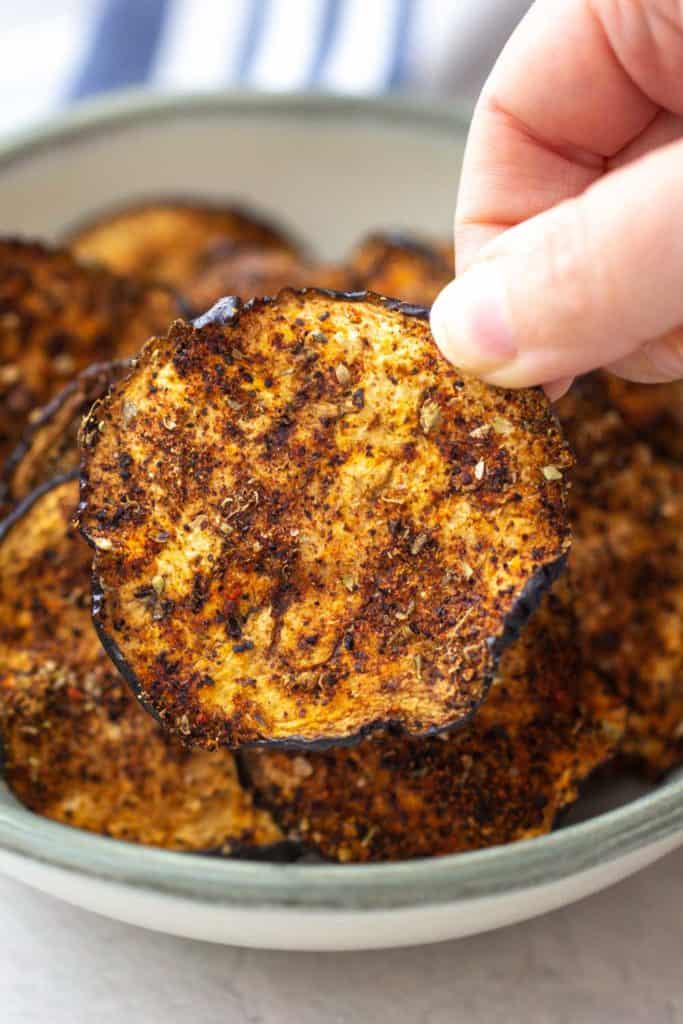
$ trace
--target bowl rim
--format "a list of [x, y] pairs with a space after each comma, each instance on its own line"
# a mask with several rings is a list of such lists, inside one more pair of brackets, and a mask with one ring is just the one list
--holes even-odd
[[[472, 852], [386, 864], [276, 864], [167, 851], [103, 837], [54, 822], [26, 810], [0, 783], [0, 850], [81, 875], [118, 882], [131, 887], [228, 907], [260, 906], [311, 909], [380, 910], [417, 907], [493, 896], [560, 881], [622, 858], [652, 844], [683, 837], [683, 773], [657, 789], [618, 808], [546, 836]], [[82, 104], [45, 123], [9, 137], [0, 144], [0, 172], [49, 148], [66, 146], [82, 138], [111, 134], [148, 121], [182, 117], [196, 113], [238, 116], [274, 116], [300, 118], [313, 115], [396, 124], [431, 134], [446, 131], [464, 138], [469, 120], [469, 108], [455, 102], [393, 98], [370, 98], [311, 94], [222, 92], [151, 94], [134, 89]]]
[[0, 142], [0, 171], [42, 150], [69, 144], [84, 136], [96, 137], [148, 121], [185, 116], [195, 113], [252, 117], [273, 115], [301, 119], [302, 115], [364, 120], [371, 123], [400, 124], [432, 134], [437, 130], [447, 131], [465, 138], [470, 122], [473, 107], [455, 99], [451, 101], [401, 95], [369, 97], [327, 93], [318, 91], [304, 93], [233, 90], [151, 92], [145, 89], [130, 88], [113, 91], [104, 96], [79, 102], [65, 112], [51, 116], [26, 128], [9, 132]]

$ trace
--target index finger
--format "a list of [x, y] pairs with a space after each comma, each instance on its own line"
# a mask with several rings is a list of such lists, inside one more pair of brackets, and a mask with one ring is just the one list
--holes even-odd
[[[675, 46], [680, 54], [680, 37], [675, 34], [675, 21], [663, 19], [661, 8], [676, 6], [663, 0], [631, 0], [623, 4], [597, 0], [544, 0], [531, 8], [505, 47], [485, 87], [474, 115], [466, 152], [456, 214], [456, 249], [459, 272], [472, 262], [481, 247], [506, 228], [519, 223], [583, 191], [607, 169], [609, 159], [640, 134], [654, 118], [661, 106], [683, 108], [683, 89], [671, 63], [661, 56]], [[660, 7], [660, 20], [651, 10]]]

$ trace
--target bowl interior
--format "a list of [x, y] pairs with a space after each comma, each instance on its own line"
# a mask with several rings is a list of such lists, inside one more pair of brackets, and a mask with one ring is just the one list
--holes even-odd
[[149, 102], [144, 111], [132, 100], [114, 112], [110, 105], [100, 106], [101, 116], [75, 118], [67, 127], [36, 135], [22, 147], [0, 156], [0, 232], [52, 237], [90, 211], [143, 195], [234, 196], [293, 228], [324, 257], [338, 256], [367, 230], [376, 227], [410, 228], [448, 238], [466, 125], [458, 116], [426, 107], [416, 111], [395, 103], [377, 104], [328, 99], [301, 101], [278, 98], [243, 97], [238, 100], [207, 98], [174, 102]]
[[[337, 257], [371, 228], [404, 228], [448, 238], [466, 129], [466, 119], [452, 109], [395, 102], [306, 97], [228, 95], [159, 99], [132, 96], [88, 106], [74, 115], [0, 149], [0, 233], [55, 238], [70, 224], [97, 208], [146, 195], [218, 196], [240, 199], [297, 232], [322, 257]], [[265, 865], [203, 858], [188, 855], [141, 848], [81, 832], [38, 818], [21, 807], [0, 781], [0, 846], [33, 858], [142, 885], [216, 898], [267, 899], [312, 905], [333, 902], [386, 905], [400, 899], [433, 900], [446, 894], [488, 893], [579, 870], [607, 856], [626, 853], [683, 829], [683, 777], [652, 790], [638, 783], [601, 782], [569, 815], [564, 828], [548, 837], [492, 850], [396, 865], [369, 866]]]

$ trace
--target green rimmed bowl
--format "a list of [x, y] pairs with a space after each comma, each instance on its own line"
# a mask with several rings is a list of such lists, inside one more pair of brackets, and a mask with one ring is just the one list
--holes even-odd
[[[374, 948], [437, 941], [498, 927], [559, 907], [618, 881], [683, 843], [683, 777], [626, 799], [616, 783], [604, 785], [600, 801], [581, 805], [584, 819], [546, 837], [474, 853], [388, 865], [261, 864], [166, 852], [99, 837], [42, 819], [20, 806], [0, 783], [0, 869], [36, 887], [91, 910], [146, 927], [212, 941], [268, 948], [321, 950]], [[258, 95], [221, 94], [206, 96], [158, 98], [133, 94], [88, 107], [0, 148], [0, 232], [53, 238], [88, 211], [147, 194], [194, 194], [238, 197], [289, 225], [326, 257], [337, 256], [370, 227], [411, 228], [442, 235], [450, 222], [467, 121], [462, 113], [449, 108], [395, 101]]]

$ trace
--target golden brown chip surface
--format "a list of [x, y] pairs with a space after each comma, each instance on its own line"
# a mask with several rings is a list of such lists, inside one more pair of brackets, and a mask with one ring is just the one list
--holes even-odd
[[173, 740], [143, 711], [102, 650], [90, 619], [90, 550], [70, 523], [78, 496], [78, 481], [69, 479], [46, 490], [0, 531], [0, 725], [5, 777], [13, 793], [32, 810], [60, 822], [121, 839], [182, 850], [198, 850], [277, 842], [282, 835], [265, 811], [256, 810], [238, 781], [233, 757], [226, 751], [190, 752]]
[[149, 343], [133, 374], [98, 408], [85, 429], [81, 527], [95, 549], [96, 624], [113, 658], [166, 727], [198, 745], [287, 742], [291, 745], [328, 744], [392, 722], [418, 734], [452, 725], [470, 716], [484, 696], [500, 651], [524, 620], [561, 565], [569, 543], [563, 477], [570, 457], [541, 390], [503, 391], [460, 374], [439, 356], [425, 319], [392, 302], [324, 293], [283, 291], [275, 301], [224, 305], [194, 329], [179, 321], [166, 338]]
[[164, 330], [180, 312], [178, 301], [164, 288], [136, 283], [114, 275], [107, 270], [81, 266], [68, 252], [16, 240], [0, 240], [0, 462], [9, 454], [24, 430], [31, 410], [44, 404], [81, 370], [93, 362], [132, 355], [153, 334]]
[[29, 425], [0, 472], [0, 509], [10, 507], [33, 492], [41, 484], [65, 474], [78, 467], [80, 459], [77, 437], [82, 420], [95, 402], [103, 397], [114, 383], [130, 370], [130, 361], [122, 360], [117, 362], [91, 365], [71, 381], [45, 407], [33, 411], [29, 417]]
[[422, 740], [380, 734], [354, 747], [304, 755], [269, 751], [248, 751], [241, 754], [256, 795], [271, 811], [286, 831], [331, 859], [346, 861], [395, 860], [473, 850], [540, 835], [550, 830], [559, 811], [576, 798], [578, 784], [612, 755], [624, 728], [624, 713], [597, 677], [579, 670], [572, 615], [568, 608], [564, 580], [559, 582], [531, 618], [518, 640], [504, 653], [491, 691], [471, 722], [452, 733]]
[[297, 254], [298, 246], [279, 228], [267, 223], [256, 215], [235, 205], [192, 200], [161, 199], [152, 201], [135, 203], [113, 211], [107, 211], [73, 230], [65, 241], [80, 259], [103, 264], [118, 273], [165, 282], [182, 290], [225, 249], [229, 252], [234, 245], [250, 245]]
[[640, 760], [655, 777], [683, 761], [683, 467], [659, 455], [646, 443], [643, 431], [636, 435], [612, 401], [604, 378], [598, 374], [581, 382], [560, 404], [559, 412], [577, 456], [570, 502], [575, 537], [570, 559], [577, 595], [577, 608], [585, 660], [601, 672], [630, 710], [623, 753]]
[[344, 290], [352, 287], [353, 280], [349, 270], [341, 265], [311, 263], [302, 259], [292, 252], [245, 246], [237, 246], [213, 260], [207, 266], [184, 290], [185, 297], [191, 309], [199, 314], [205, 312], [222, 297], [236, 295], [244, 300], [277, 294], [283, 287], [318, 287], [327, 289]]
[[440, 291], [454, 276], [452, 246], [429, 242], [414, 236], [398, 233], [385, 233], [378, 232], [370, 235], [360, 243], [351, 254], [349, 267], [355, 278], [355, 285], [383, 295], [394, 297], [406, 302], [426, 306], [430, 306]]

